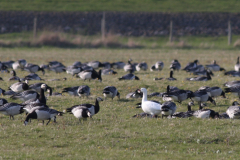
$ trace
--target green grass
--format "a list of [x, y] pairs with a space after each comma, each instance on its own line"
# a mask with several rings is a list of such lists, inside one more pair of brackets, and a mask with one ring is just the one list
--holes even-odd
[[[50, 86], [54, 88], [54, 92], [61, 92], [61, 88], [86, 84], [90, 86], [91, 90], [91, 96], [89, 99], [73, 97], [66, 94], [61, 97], [48, 97], [48, 105], [52, 108], [59, 110], [63, 110], [74, 105], [82, 103], [94, 103], [96, 97], [102, 96], [102, 89], [108, 85], [115, 85], [121, 94], [121, 99], [108, 100], [100, 103], [101, 111], [90, 119], [81, 123], [72, 115], [65, 114], [61, 117], [57, 117], [57, 124], [51, 123], [47, 126], [43, 126], [34, 119], [27, 127], [23, 125], [25, 114], [15, 116], [15, 120], [11, 120], [6, 116], [0, 114], [0, 132], [1, 146], [0, 155], [2, 159], [111, 159], [239, 159], [240, 120], [236, 120], [196, 119], [197, 118], [181, 119], [153, 119], [149, 118], [135, 119], [131, 117], [135, 114], [143, 111], [135, 108], [135, 104], [141, 101], [141, 99], [125, 99], [126, 94], [138, 88], [146, 87], [149, 93], [158, 91], [161, 92], [165, 91], [168, 84], [176, 86], [183, 89], [197, 90], [200, 86], [222, 86], [224, 82], [239, 79], [232, 77], [226, 77], [221, 73], [216, 73], [212, 81], [204, 82], [188, 82], [183, 79], [193, 76], [182, 71], [174, 73], [174, 77], [179, 80], [175, 82], [161, 81], [152, 81], [156, 77], [169, 77], [169, 71], [168, 67], [172, 59], [177, 58], [181, 63], [183, 67], [190, 61], [198, 58], [201, 64], [208, 64], [214, 59], [223, 67], [227, 70], [232, 70], [240, 51], [236, 50], [198, 49], [199, 50], [189, 49], [108, 49], [63, 49], [48, 47], [40, 48], [0, 48], [1, 61], [14, 60], [23, 58], [32, 63], [41, 64], [46, 64], [48, 61], [57, 60], [66, 65], [70, 65], [77, 60], [83, 62], [94, 60], [114, 62], [115, 61], [127, 61], [130, 57], [135, 62], [146, 61], [150, 67], [158, 60], [162, 60], [165, 64], [165, 68], [160, 72], [140, 71], [135, 74], [140, 77], [141, 81], [118, 81], [118, 77], [127, 73], [122, 70], [117, 70], [118, 75], [112, 76], [104, 76], [102, 83], [95, 81], [88, 82], [73, 78], [65, 73], [57, 74], [48, 71], [43, 77], [40, 72], [39, 74], [44, 80], [67, 77], [67, 81], [54, 82], [50, 81], [44, 81]], [[218, 98], [216, 107], [208, 102], [208, 107], [221, 113], [226, 111], [231, 102], [237, 98], [227, 94], [228, 99]], [[0, 85], [0, 88], [7, 89], [13, 82], [6, 81], [11, 75], [0, 73], [4, 80]], [[180, 106], [177, 102], [178, 111], [186, 111], [188, 101], [184, 101]], [[23, 77], [29, 73], [17, 70], [17, 76]], [[6, 97], [2, 97], [11, 102], [21, 103], [18, 99], [14, 101]], [[153, 99], [163, 101], [159, 98], [150, 98]], [[30, 84], [38, 82], [32, 80]], [[192, 108], [196, 110], [198, 106]]]
[[0, 10], [9, 11], [9, 10], [14, 11], [116, 11], [139, 12], [239, 12], [240, 4], [238, 0], [232, 0], [228, 1], [222, 0], [210, 0], [212, 1], [204, 0], [145, 0], [95, 0], [82, 1], [76, 0], [26, 0], [1, 0], [0, 5]]

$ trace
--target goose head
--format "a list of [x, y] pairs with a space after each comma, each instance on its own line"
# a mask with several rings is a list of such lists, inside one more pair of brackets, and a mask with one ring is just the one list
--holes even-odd
[[216, 103], [209, 95], [208, 102], [209, 100], [212, 104], [216, 105]]
[[42, 84], [41, 87], [42, 90], [43, 88], [44, 92], [47, 88], [47, 85], [46, 84]]
[[100, 97], [97, 97], [97, 101], [99, 102], [104, 100]]
[[232, 104], [232, 106], [238, 106], [240, 104], [236, 101], [235, 100]]

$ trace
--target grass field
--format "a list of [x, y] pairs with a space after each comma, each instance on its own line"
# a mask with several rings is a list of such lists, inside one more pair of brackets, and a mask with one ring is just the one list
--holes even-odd
[[[76, 104], [85, 103], [94, 103], [96, 97], [102, 96], [102, 89], [108, 85], [115, 85], [121, 94], [121, 99], [108, 100], [100, 103], [101, 111], [90, 119], [81, 123], [72, 115], [66, 114], [61, 117], [57, 117], [57, 124], [51, 123], [47, 126], [43, 126], [35, 120], [34, 120], [26, 126], [22, 125], [25, 118], [24, 114], [15, 116], [15, 120], [9, 120], [9, 117], [0, 114], [0, 132], [1, 146], [0, 155], [1, 159], [111, 159], [238, 159], [240, 153], [239, 149], [240, 139], [240, 120], [198, 119], [194, 118], [184, 119], [155, 119], [149, 118], [135, 119], [131, 117], [135, 114], [143, 111], [135, 108], [135, 104], [141, 101], [141, 99], [125, 99], [126, 94], [138, 88], [145, 87], [149, 92], [164, 92], [168, 84], [184, 89], [196, 90], [202, 86], [222, 86], [223, 82], [240, 79], [232, 77], [226, 77], [220, 72], [215, 74], [212, 81], [204, 82], [187, 82], [184, 78], [193, 76], [181, 71], [175, 72], [174, 77], [179, 80], [174, 82], [162, 81], [152, 81], [156, 77], [169, 77], [169, 71], [168, 67], [173, 59], [177, 59], [181, 62], [182, 66], [195, 59], [199, 59], [201, 64], [209, 64], [214, 59], [223, 67], [227, 70], [232, 70], [237, 58], [239, 55], [239, 50], [197, 49], [170, 49], [166, 48], [154, 49], [63, 49], [47, 47], [40, 48], [0, 48], [1, 61], [14, 60], [23, 58], [32, 63], [43, 64], [53, 60], [58, 60], [67, 66], [76, 61], [86, 62], [92, 60], [107, 61], [111, 62], [120, 61], [126, 62], [130, 57], [135, 62], [146, 61], [150, 67], [158, 60], [162, 60], [165, 64], [165, 68], [160, 72], [140, 71], [135, 74], [140, 77], [140, 81], [118, 81], [118, 78], [126, 73], [122, 70], [117, 70], [118, 74], [114, 76], [104, 76], [102, 83], [95, 81], [88, 82], [73, 78], [65, 73], [57, 74], [48, 71], [43, 77], [40, 72], [39, 74], [44, 80], [67, 77], [68, 81], [44, 81], [50, 86], [54, 88], [54, 92], [61, 92], [61, 89], [65, 87], [76, 86], [85, 84], [90, 86], [91, 90], [91, 96], [89, 99], [73, 97], [66, 94], [61, 97], [48, 97], [47, 103], [50, 107], [61, 111]], [[216, 98], [217, 105], [214, 106], [208, 102], [208, 107], [221, 113], [226, 111], [227, 107], [237, 98], [227, 94], [228, 99]], [[14, 82], [8, 82], [9, 74], [0, 74], [5, 81], [1, 82], [0, 88], [6, 89]], [[177, 102], [178, 111], [186, 111], [188, 101], [184, 101], [180, 106]], [[23, 77], [29, 73], [18, 70], [16, 75]], [[21, 103], [17, 100], [13, 101], [6, 97], [2, 97], [12, 102]], [[150, 98], [156, 100], [163, 101], [158, 98]], [[199, 106], [193, 106], [194, 111]], [[32, 80], [30, 84], [38, 82]]]
[[238, 0], [232, 0], [228, 1], [222, 0], [210, 0], [212, 1], [204, 0], [199, 1], [197, 0], [189, 1], [191, 0], [180, 0], [182, 1], [176, 0], [113, 0], [115, 1], [107, 0], [91, 0], [87, 1], [71, 0], [66, 1], [64, 0], [10, 0], [12, 1], [6, 0], [1, 0], [0, 5], [0, 10], [9, 11], [9, 10], [14, 11], [116, 11], [139, 12], [239, 12], [240, 4]]

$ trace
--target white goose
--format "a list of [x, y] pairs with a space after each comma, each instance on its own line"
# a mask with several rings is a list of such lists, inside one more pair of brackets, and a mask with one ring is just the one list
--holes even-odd
[[154, 117], [160, 114], [161, 113], [161, 109], [162, 105], [160, 103], [149, 101], [147, 99], [147, 92], [146, 88], [141, 88], [141, 92], [143, 93], [142, 104], [142, 109], [144, 112], [152, 115], [152, 117]]

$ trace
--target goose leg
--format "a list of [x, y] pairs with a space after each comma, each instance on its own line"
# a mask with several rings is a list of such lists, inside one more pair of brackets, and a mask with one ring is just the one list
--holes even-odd
[[197, 102], [199, 103], [199, 110], [201, 110], [202, 109], [201, 102]]
[[164, 116], [165, 115], [162, 115], [162, 120]]
[[56, 116], [54, 116], [54, 121], [56, 124]]
[[49, 118], [49, 120], [46, 125], [48, 125], [51, 120], [51, 118]]

